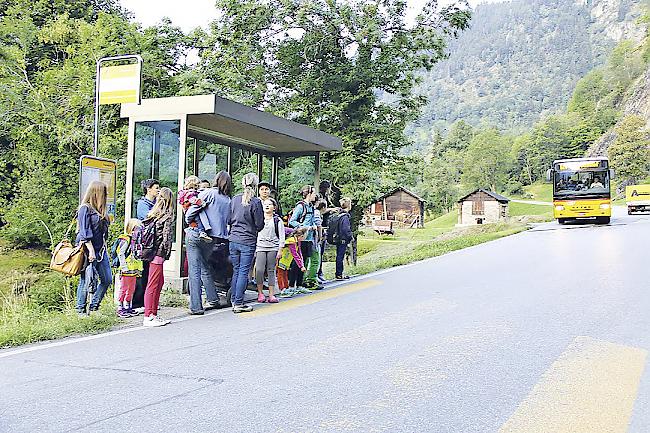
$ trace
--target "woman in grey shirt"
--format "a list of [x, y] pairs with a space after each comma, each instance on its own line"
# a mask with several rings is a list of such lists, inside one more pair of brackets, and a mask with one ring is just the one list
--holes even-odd
[[[284, 225], [282, 221], [276, 214], [277, 203], [275, 199], [268, 198], [262, 202], [264, 213], [264, 228], [258, 233], [256, 249], [256, 260], [255, 265], [258, 296], [258, 302], [278, 303], [278, 299], [274, 296], [275, 276], [275, 272], [277, 260], [281, 257], [281, 251], [284, 246], [285, 238]], [[263, 291], [263, 284], [265, 271], [267, 273], [269, 297], [265, 298]]]

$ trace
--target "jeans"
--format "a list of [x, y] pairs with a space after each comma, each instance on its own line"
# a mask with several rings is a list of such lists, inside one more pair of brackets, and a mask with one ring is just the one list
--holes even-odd
[[336, 269], [335, 276], [339, 277], [343, 276], [343, 262], [347, 248], [348, 242], [344, 242], [336, 245]]
[[197, 312], [203, 310], [202, 299], [202, 285], [205, 289], [207, 302], [214, 303], [218, 302], [218, 297], [214, 279], [208, 265], [208, 259], [212, 249], [212, 244], [200, 239], [198, 231], [188, 227], [185, 231], [186, 237], [186, 242], [188, 266], [188, 277], [190, 297], [190, 311]]
[[[102, 256], [97, 258], [95, 261], [88, 265], [94, 267], [99, 276], [99, 283], [90, 303], [90, 310], [97, 310], [108, 288], [112, 282], [112, 274], [109, 256], [105, 248]], [[76, 308], [78, 312], [84, 312], [86, 308], [87, 296], [86, 288], [85, 273], [82, 272], [77, 290], [77, 303]]]
[[244, 295], [248, 282], [248, 278], [254, 257], [256, 247], [253, 245], [246, 245], [234, 242], [230, 242], [229, 247], [230, 258], [233, 268], [233, 274], [231, 284], [231, 301], [233, 305], [243, 305]]

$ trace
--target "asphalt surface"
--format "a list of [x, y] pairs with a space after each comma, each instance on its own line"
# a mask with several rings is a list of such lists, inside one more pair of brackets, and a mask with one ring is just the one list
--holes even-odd
[[221, 310], [156, 329], [132, 328], [108, 334], [0, 352], [0, 431], [5, 432], [480, 432], [532, 431], [547, 432], [650, 432], [650, 377], [645, 365], [650, 342], [650, 307], [648, 249], [650, 242], [650, 217], [617, 215], [609, 226], [544, 224], [520, 234], [366, 278], [275, 305], [260, 306], [248, 317]]

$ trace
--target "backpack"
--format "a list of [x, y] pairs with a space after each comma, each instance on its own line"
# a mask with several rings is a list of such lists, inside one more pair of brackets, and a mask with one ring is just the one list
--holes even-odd
[[155, 249], [156, 229], [155, 231], [156, 223], [155, 219], [149, 219], [151, 220], [146, 220], [140, 225], [135, 227], [132, 234], [131, 249], [136, 259], [146, 261], [150, 261], [154, 259], [155, 255]]
[[[119, 258], [117, 253], [117, 249], [121, 240], [126, 240], [119, 236], [112, 245], [110, 255], [111, 263], [111, 267], [115, 268], [119, 268], [120, 266]], [[126, 249], [124, 252], [125, 259], [129, 257], [131, 253], [132, 247], [131, 245], [132, 241], [126, 244]]]
[[[305, 220], [307, 215], [309, 214], [313, 214], [314, 210], [313, 209], [313, 205], [311, 211], [307, 211], [307, 206], [305, 202], [301, 200], [301, 201], [298, 202], [297, 207], [298, 205], [302, 206], [302, 210], [301, 215], [297, 220], [301, 225]], [[290, 214], [290, 218], [292, 216], [293, 212], [293, 210]]]
[[327, 234], [327, 242], [332, 245], [338, 244], [340, 240], [340, 222], [344, 213], [344, 212], [334, 214], [330, 215], [328, 223]]

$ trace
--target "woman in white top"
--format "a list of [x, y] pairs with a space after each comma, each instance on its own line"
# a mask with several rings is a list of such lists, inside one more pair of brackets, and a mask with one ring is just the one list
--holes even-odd
[[[258, 302], [278, 303], [278, 299], [274, 295], [275, 277], [275, 270], [277, 261], [281, 256], [281, 252], [285, 242], [285, 236], [284, 225], [282, 221], [275, 213], [277, 206], [277, 202], [272, 198], [268, 198], [263, 201], [264, 219], [264, 227], [258, 234], [256, 249], [256, 260], [255, 264], [258, 295]], [[265, 298], [263, 291], [263, 284], [265, 271], [268, 279], [268, 285], [269, 297]]]

